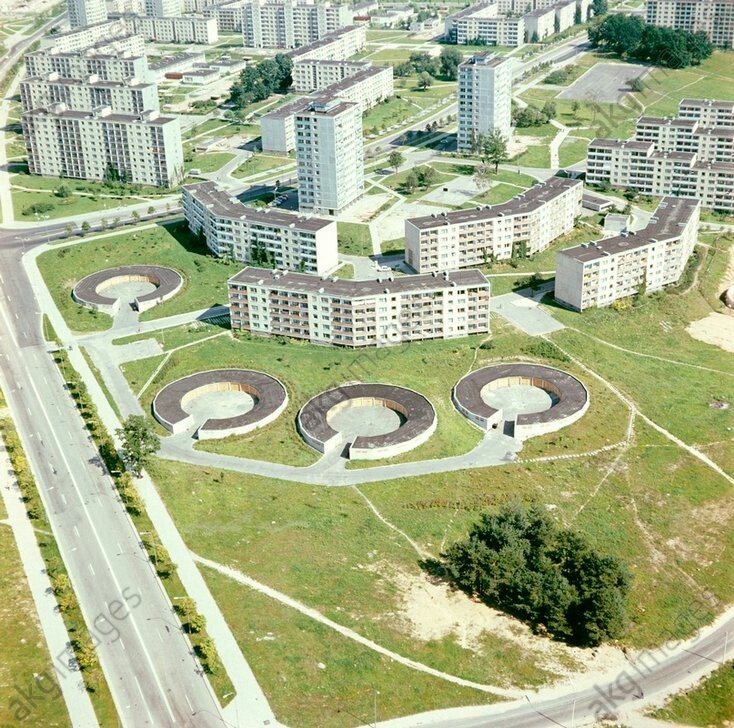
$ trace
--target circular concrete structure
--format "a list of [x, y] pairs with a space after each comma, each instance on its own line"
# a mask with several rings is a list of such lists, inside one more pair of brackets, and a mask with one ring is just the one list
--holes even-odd
[[144, 311], [174, 296], [183, 285], [183, 276], [171, 268], [153, 265], [129, 265], [98, 271], [80, 280], [72, 289], [72, 297], [76, 302], [93, 309], [112, 315], [116, 314], [120, 306], [120, 297], [105, 296], [103, 292], [119, 285], [133, 283], [148, 283], [156, 287], [152, 291], [135, 297], [133, 304], [138, 311]]
[[[457, 409], [474, 424], [484, 430], [496, 429], [501, 422], [514, 419], [514, 438], [521, 440], [555, 431], [571, 424], [581, 418], [589, 407], [589, 397], [587, 389], [578, 379], [563, 371], [543, 365], [524, 363], [509, 363], [488, 366], [468, 374], [455, 385], [453, 392], [453, 400]], [[492, 406], [492, 395], [505, 388], [529, 387], [540, 389], [547, 395], [547, 403], [543, 403], [542, 398], [529, 397], [529, 406], [525, 408], [516, 399], [512, 412], [506, 412], [504, 408]]]
[[724, 296], [724, 302], [727, 307], [734, 310], [734, 283], [725, 291]]
[[200, 372], [177, 380], [163, 387], [154, 398], [152, 405], [153, 414], [160, 424], [174, 434], [186, 431], [194, 424], [194, 419], [185, 407], [193, 400], [213, 393], [228, 392], [242, 393], [251, 397], [251, 405], [248, 411], [220, 418], [210, 417], [194, 432], [194, 437], [201, 439], [223, 438], [232, 435], [246, 433], [269, 424], [279, 416], [289, 403], [285, 387], [276, 379], [266, 374], [252, 370], [224, 369]]
[[[406, 452], [425, 442], [436, 429], [436, 415], [432, 404], [423, 396], [412, 390], [394, 385], [357, 383], [344, 385], [315, 396], [302, 407], [297, 418], [298, 429], [307, 443], [319, 452], [328, 453], [338, 448], [347, 447], [349, 459], [382, 459]], [[365, 408], [354, 417], [347, 410]], [[380, 413], [379, 408], [388, 409], [390, 413]], [[334, 425], [342, 427], [336, 430]]]

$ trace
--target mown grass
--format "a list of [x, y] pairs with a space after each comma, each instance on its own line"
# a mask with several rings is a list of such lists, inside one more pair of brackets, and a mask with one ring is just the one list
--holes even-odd
[[287, 157], [279, 157], [263, 155], [257, 155], [253, 156], [233, 171], [232, 176], [240, 179], [262, 174], [269, 171], [284, 167], [293, 165], [293, 160]]
[[338, 221], [337, 224], [338, 248], [340, 253], [347, 255], [369, 256], [373, 253], [371, 233], [368, 225], [359, 223], [354, 223]]
[[104, 330], [111, 325], [111, 318], [105, 314], [98, 313], [77, 304], [71, 298], [71, 289], [83, 277], [98, 270], [126, 264], [155, 264], [172, 267], [184, 276], [184, 285], [180, 293], [168, 301], [142, 314], [142, 319], [152, 319], [205, 308], [226, 302], [226, 280], [234, 273], [234, 268], [215, 258], [189, 231], [185, 223], [175, 223], [59, 248], [43, 253], [38, 259], [39, 269], [57, 306], [72, 330], [83, 332]]
[[656, 719], [694, 726], [724, 728], [734, 719], [734, 662], [723, 665], [706, 678], [696, 687], [689, 691], [676, 695], [663, 707], [652, 714]]

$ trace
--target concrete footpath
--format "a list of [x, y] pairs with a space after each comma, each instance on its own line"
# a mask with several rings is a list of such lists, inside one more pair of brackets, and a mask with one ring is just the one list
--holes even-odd
[[[72, 725], [79, 728], [98, 728], [99, 724], [80, 673], [68, 667], [70, 639], [61, 615], [58, 611], [57, 604], [40, 550], [19, 489], [2, 436], [0, 436], [0, 488], [10, 524], [45, 640], [50, 652], [50, 657]], [[35, 685], [34, 676], [30, 673], [13, 676], [18, 688], [25, 694], [33, 693], [36, 699], [54, 700], [54, 694], [44, 694]], [[17, 698], [22, 701], [22, 695], [18, 692]]]

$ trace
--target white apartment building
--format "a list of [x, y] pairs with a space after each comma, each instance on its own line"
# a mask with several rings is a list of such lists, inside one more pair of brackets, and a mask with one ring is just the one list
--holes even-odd
[[634, 137], [628, 140], [594, 139], [588, 147], [586, 181], [592, 184], [606, 184], [634, 189], [649, 195], [674, 195], [698, 197], [705, 208], [734, 211], [734, 127], [731, 123], [732, 101], [709, 102], [704, 100], [685, 99], [680, 104], [681, 116], [674, 118], [642, 117], [638, 120]]
[[419, 273], [452, 270], [485, 264], [493, 259], [506, 260], [511, 258], [518, 245], [522, 245], [526, 254], [531, 255], [546, 249], [552, 241], [573, 230], [575, 221], [582, 211], [583, 184], [578, 180], [552, 177], [545, 182], [532, 187], [522, 194], [503, 204], [451, 211], [405, 220], [406, 262]]
[[554, 28], [556, 19], [556, 14], [554, 6], [543, 6], [533, 10], [524, 15], [525, 25], [525, 41], [534, 43], [544, 39], [555, 32]]
[[242, 26], [243, 40], [245, 47], [260, 48], [294, 48], [314, 42], [335, 31], [350, 25], [352, 21], [352, 10], [347, 4], [338, 4], [310, 0], [248, 0], [243, 9]]
[[264, 115], [260, 120], [262, 150], [286, 154], [296, 149], [296, 129], [295, 118], [297, 113], [306, 109], [315, 101], [335, 98], [358, 104], [362, 114], [381, 101], [393, 95], [393, 66], [372, 66], [368, 63], [356, 73], [313, 93], [309, 96], [297, 100]]
[[203, 235], [210, 250], [217, 256], [227, 255], [240, 262], [324, 275], [338, 266], [337, 230], [335, 221], [309, 216], [304, 216], [275, 209], [250, 207], [231, 197], [212, 182], [184, 186], [182, 196], [184, 216], [192, 233]]
[[150, 77], [146, 55], [133, 55], [129, 52], [118, 54], [103, 54], [93, 50], [64, 53], [52, 48], [37, 50], [24, 56], [26, 75], [30, 77], [43, 77], [55, 73], [61, 78], [81, 80], [93, 76], [106, 81], [123, 81], [134, 78], [144, 80]]
[[183, 4], [182, 0], [145, 0], [145, 14], [152, 17], [174, 17], [181, 16], [183, 11]]
[[490, 46], [495, 45], [517, 47], [523, 46], [526, 34], [524, 16], [515, 16], [497, 15], [497, 5], [490, 5], [478, 13], [460, 18], [456, 23], [455, 31], [457, 44], [471, 44], [478, 40]]
[[208, 18], [201, 16], [155, 17], [133, 16], [126, 16], [125, 20], [134, 32], [148, 41], [164, 43], [198, 44], [213, 45], [219, 40], [216, 18]]
[[136, 116], [115, 114], [107, 107], [91, 112], [68, 110], [63, 103], [47, 108], [42, 108], [25, 111], [20, 118], [27, 148], [29, 171], [33, 174], [77, 179], [104, 180], [112, 168], [128, 182], [161, 187], [175, 186], [183, 177], [183, 160], [179, 118], [163, 117], [151, 110]]
[[69, 24], [72, 29], [82, 28], [99, 23], [103, 22], [107, 20], [107, 10], [105, 0], [68, 0], [68, 16]]
[[29, 110], [50, 106], [56, 103], [63, 103], [70, 109], [90, 112], [100, 107], [109, 107], [114, 114], [138, 115], [145, 111], [159, 111], [159, 102], [156, 84], [143, 82], [133, 78], [125, 81], [114, 81], [104, 80], [95, 75], [88, 76], [85, 81], [60, 77], [58, 73], [53, 72], [41, 77], [24, 78], [20, 85], [21, 101], [24, 109]]
[[292, 67], [291, 74], [293, 81], [293, 90], [297, 93], [310, 93], [327, 87], [372, 66], [369, 61], [325, 60], [309, 59], [296, 61]]
[[458, 71], [458, 150], [463, 151], [471, 151], [474, 140], [481, 135], [489, 135], [497, 128], [509, 141], [512, 131], [511, 107], [513, 60], [502, 56], [484, 53], [477, 54], [460, 64]]
[[196, 12], [201, 12], [206, 17], [212, 17], [216, 20], [218, 33], [233, 33], [242, 32], [243, 23], [245, 15], [245, 9], [248, 4], [249, 0], [231, 0], [227, 2], [202, 5], [202, 8], [196, 8]]
[[43, 36], [40, 42], [41, 49], [46, 50], [52, 49], [59, 53], [67, 53], [81, 51], [94, 50], [99, 53], [112, 54], [129, 53], [134, 56], [140, 56], [145, 55], [145, 42], [142, 37], [131, 32], [129, 25], [124, 21], [118, 18], [108, 20], [97, 24], [53, 35]]
[[348, 26], [327, 34], [318, 40], [292, 50], [287, 54], [292, 60], [294, 64], [303, 60], [347, 60], [364, 49], [366, 45], [366, 26]]
[[355, 281], [279, 271], [267, 271], [260, 268], [246, 268], [228, 280], [231, 328], [264, 336], [277, 335], [303, 339], [313, 343], [352, 347], [382, 346], [429, 339], [446, 339], [490, 332], [490, 284], [480, 271], [461, 271], [439, 275], [409, 276], [379, 281]]
[[308, 108], [296, 113], [295, 120], [299, 209], [323, 214], [336, 215], [362, 196], [364, 188], [364, 160], [362, 114], [360, 105], [335, 99], [313, 101]]
[[678, 281], [696, 244], [698, 223], [700, 214], [700, 201], [691, 198], [665, 197], [660, 203], [646, 228], [592, 243], [586, 243], [558, 252], [556, 258], [555, 300], [578, 311], [594, 307], [608, 306], [616, 300], [635, 295], [643, 286], [648, 293]]
[[649, 24], [693, 32], [700, 31], [704, 32], [714, 45], [726, 48], [734, 48], [734, 0], [646, 0], [646, 20]]

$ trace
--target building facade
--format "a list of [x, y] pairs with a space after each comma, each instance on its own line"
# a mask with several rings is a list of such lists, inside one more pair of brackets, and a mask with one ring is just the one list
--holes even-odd
[[555, 297], [557, 301], [578, 311], [590, 308], [607, 306], [617, 300], [638, 294], [641, 289], [651, 292], [677, 282], [684, 270], [696, 243], [700, 208], [699, 200], [690, 198], [664, 197], [646, 228], [637, 232], [624, 234], [593, 243], [586, 243], [558, 252], [556, 259]]
[[182, 0], [144, 0], [145, 14], [151, 17], [177, 17], [182, 15], [183, 9], [183, 4]]
[[254, 48], [277, 48], [290, 49], [309, 44], [322, 38], [328, 34], [350, 25], [353, 15], [350, 7], [345, 4], [335, 4], [310, 0], [248, 0], [243, 7], [241, 24], [244, 46]]
[[288, 52], [288, 56], [292, 59], [293, 63], [311, 59], [322, 60], [347, 60], [364, 49], [366, 45], [366, 28], [362, 26], [348, 26], [329, 33], [318, 40], [294, 49]]
[[51, 49], [59, 53], [67, 53], [81, 51], [94, 51], [106, 54], [114, 54], [129, 53], [134, 56], [140, 56], [145, 55], [145, 42], [143, 38], [131, 31], [129, 24], [119, 18], [114, 18], [103, 22], [53, 35], [43, 36], [40, 42], [40, 47], [44, 50]]
[[734, 48], [734, 0], [646, 0], [646, 22], [653, 25], [694, 32], [700, 31], [706, 34], [713, 44], [725, 48]]
[[212, 181], [184, 186], [182, 194], [184, 217], [193, 233], [203, 235], [210, 250], [217, 256], [227, 255], [242, 263], [275, 266], [282, 269], [325, 275], [338, 266], [336, 222], [311, 216], [305, 216], [267, 208], [256, 208], [245, 205], [218, 188]]
[[634, 137], [628, 140], [595, 138], [588, 147], [586, 181], [592, 184], [606, 184], [633, 189], [652, 195], [676, 195], [699, 198], [704, 207], [729, 211], [734, 210], [734, 125], [731, 121], [734, 102], [685, 99], [679, 105], [679, 116], [674, 118], [642, 117], [637, 121]]
[[552, 176], [545, 182], [532, 187], [522, 194], [503, 204], [447, 212], [405, 220], [406, 262], [419, 273], [453, 270], [486, 264], [492, 260], [506, 260], [520, 252], [531, 255], [546, 249], [552, 241], [573, 230], [576, 218], [581, 214], [583, 184], [579, 181]]
[[512, 131], [512, 121], [511, 108], [513, 60], [506, 57], [486, 53], [476, 54], [459, 65], [458, 74], [458, 133], [457, 142], [459, 151], [471, 151], [479, 135], [488, 135], [497, 130], [509, 141]]
[[150, 17], [142, 16], [125, 16], [126, 21], [133, 32], [141, 36], [146, 40], [164, 43], [196, 44], [211, 45], [215, 44], [219, 40], [216, 18], [193, 16]]
[[358, 104], [363, 113], [381, 101], [393, 95], [393, 66], [372, 66], [368, 63], [356, 73], [318, 91], [314, 91], [310, 96], [291, 102], [262, 116], [260, 120], [262, 150], [286, 154], [296, 149], [296, 114], [305, 110], [315, 101], [333, 98], [338, 98], [344, 101]]
[[72, 29], [82, 28], [99, 23], [103, 22], [107, 20], [107, 10], [105, 0], [68, 0], [68, 16], [69, 24]]
[[480, 271], [464, 271], [435, 275], [414, 276], [378, 281], [355, 281], [247, 267], [228, 281], [231, 326], [234, 331], [246, 331], [260, 335], [276, 335], [303, 339], [313, 343], [352, 347], [381, 346], [428, 339], [446, 339], [489, 332], [490, 284]]
[[146, 111], [159, 111], [159, 102], [156, 84], [131, 79], [122, 81], [104, 80], [95, 75], [88, 76], [85, 81], [60, 77], [58, 73], [53, 72], [41, 77], [24, 78], [20, 85], [20, 94], [23, 108], [28, 110], [51, 106], [56, 103], [64, 103], [67, 108], [90, 112], [100, 107], [109, 107], [114, 114], [138, 115]]
[[71, 110], [60, 104], [26, 111], [20, 117], [27, 150], [29, 171], [33, 174], [76, 179], [104, 180], [112, 173], [131, 183], [161, 187], [174, 187], [183, 177], [184, 167], [179, 122], [178, 118], [160, 116], [152, 110], [135, 116], [112, 113], [108, 106], [90, 112]]
[[335, 99], [312, 101], [307, 109], [297, 112], [295, 116], [296, 150], [299, 209], [321, 214], [336, 215], [354, 202], [364, 193], [364, 156], [362, 130], [362, 113], [360, 105]]
[[309, 59], [295, 62], [292, 67], [291, 74], [293, 81], [293, 90], [297, 93], [308, 93], [325, 88], [370, 67], [370, 61], [322, 60]]
[[34, 51], [24, 56], [25, 68], [27, 77], [42, 77], [55, 73], [61, 78], [82, 80], [94, 75], [104, 81], [123, 81], [134, 79], [146, 80], [149, 76], [147, 57], [143, 55], [133, 55], [129, 52], [117, 54], [106, 54], [93, 51], [60, 52], [53, 48]]

